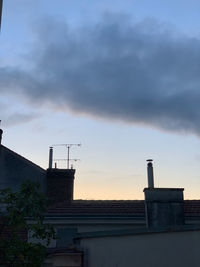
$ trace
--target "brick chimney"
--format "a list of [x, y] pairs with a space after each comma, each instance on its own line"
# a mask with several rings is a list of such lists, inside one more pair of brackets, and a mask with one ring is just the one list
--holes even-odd
[[49, 167], [46, 172], [46, 195], [49, 200], [51, 206], [51, 204], [53, 204], [63, 202], [69, 202], [69, 203], [73, 200], [74, 182], [75, 169], [71, 168], [72, 169], [58, 169], [55, 165], [55, 168], [52, 168], [53, 164], [53, 147], [49, 147]]
[[48, 168], [46, 172], [46, 195], [50, 202], [50, 204], [53, 204], [63, 202], [70, 202], [73, 200], [74, 182], [75, 169], [66, 169]]

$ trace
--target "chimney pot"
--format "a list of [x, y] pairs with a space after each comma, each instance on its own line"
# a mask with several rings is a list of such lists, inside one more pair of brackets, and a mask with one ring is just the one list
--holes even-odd
[[148, 183], [148, 187], [150, 188], [154, 188], [154, 178], [153, 169], [153, 165], [152, 163], [153, 159], [147, 159], [147, 169]]
[[2, 128], [1, 130], [0, 128], [0, 146], [1, 144], [3, 132]]
[[49, 152], [49, 169], [51, 169], [53, 164], [53, 147], [50, 147]]

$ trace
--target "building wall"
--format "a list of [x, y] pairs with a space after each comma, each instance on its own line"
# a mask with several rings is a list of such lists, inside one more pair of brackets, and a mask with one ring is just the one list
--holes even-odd
[[200, 267], [200, 231], [189, 231], [187, 232], [175, 232], [134, 235], [125, 236], [105, 237], [82, 239], [80, 245], [84, 252], [85, 264], [84, 266], [91, 267], [145, 267], [149, 266], [154, 267], [186, 267], [190, 266], [195, 267]]
[[4, 189], [5, 188], [10, 187], [14, 190], [17, 190], [22, 182], [25, 180], [29, 180], [40, 183], [43, 191], [45, 190], [45, 185], [46, 179], [45, 181], [46, 174], [45, 170], [41, 168], [35, 164], [19, 155], [16, 153], [1, 145], [0, 146], [0, 189]]
[[64, 253], [60, 254], [54, 254], [49, 256], [45, 261], [43, 265], [43, 267], [82, 267], [82, 253]]
[[[140, 228], [141, 230], [141, 225], [130, 225], [125, 223], [123, 224], [105, 224], [99, 225], [101, 224], [93, 225], [82, 225], [78, 226], [78, 233], [90, 232], [97, 231], [107, 231], [114, 230], [131, 229], [135, 229]], [[144, 226], [145, 228], [145, 225]]]
[[48, 217], [45, 218], [45, 223], [53, 224], [57, 228], [65, 228], [76, 227], [78, 232], [102, 231], [106, 230], [119, 229], [123, 228], [127, 229], [132, 228], [130, 229], [137, 228], [146, 227], [146, 223], [144, 219], [143, 218], [138, 220], [137, 218], [116, 218], [112, 219], [108, 218], [95, 218], [95, 216], [92, 218], [85, 218], [87, 217], [83, 215], [79, 217], [81, 218], [59, 218], [59, 219], [55, 217], [54, 218]]
[[[90, 232], [101, 231], [122, 230], [129, 229], [135, 229], [140, 228], [141, 230], [141, 225], [133, 226], [135, 225], [125, 224], [127, 223], [122, 224], [122, 223], [118, 225], [113, 223], [114, 224], [106, 224], [106, 222], [100, 224], [81, 225], [77, 224], [65, 225], [55, 225], [55, 229], [57, 234], [57, 239], [51, 241], [48, 247], [50, 248], [61, 247], [66, 247], [73, 244], [74, 243], [74, 239], [73, 239], [76, 235], [78, 233]], [[46, 244], [46, 240], [41, 240], [32, 237], [31, 233], [29, 233], [28, 238], [29, 242], [33, 243], [37, 243], [39, 242], [44, 245]]]

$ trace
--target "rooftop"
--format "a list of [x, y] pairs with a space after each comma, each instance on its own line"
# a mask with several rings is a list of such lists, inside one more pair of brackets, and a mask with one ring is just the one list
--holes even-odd
[[[145, 206], [143, 200], [73, 200], [71, 204], [67, 202], [59, 203], [53, 206], [48, 209], [48, 214], [53, 215], [60, 215], [58, 214], [67, 215], [119, 215], [124, 216], [122, 215], [131, 216], [145, 216]], [[187, 217], [196, 216], [200, 216], [200, 200], [184, 200], [184, 206], [185, 216]]]

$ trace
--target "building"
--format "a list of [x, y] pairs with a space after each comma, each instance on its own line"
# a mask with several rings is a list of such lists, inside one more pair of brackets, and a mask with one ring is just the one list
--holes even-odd
[[41, 185], [43, 192], [45, 192], [45, 183], [46, 171], [37, 165], [30, 161], [13, 151], [2, 145], [1, 143], [3, 131], [0, 128], [0, 189], [7, 188], [5, 187], [10, 187], [14, 190], [17, 190], [22, 182], [23, 181], [28, 179], [35, 182], [39, 182]]
[[[49, 168], [45, 170], [19, 155], [4, 146], [0, 143], [0, 174], [1, 188], [9, 186], [16, 190], [22, 181], [28, 179], [40, 182], [43, 191], [51, 201], [51, 205], [45, 215], [45, 222], [53, 224], [57, 232], [58, 239], [52, 241], [48, 250], [48, 255], [46, 260], [44, 266], [49, 267], [57, 266], [112, 267], [127, 267], [131, 266], [142, 267], [147, 265], [156, 267], [159, 266], [177, 266], [199, 266], [199, 253], [198, 244], [200, 236], [200, 200], [190, 200], [184, 201], [183, 194], [184, 188], [154, 188], [153, 166], [151, 160], [147, 164], [148, 180], [148, 187], [144, 189], [145, 200], [108, 200], [75, 200], [73, 196], [75, 173], [75, 169], [62, 169], [52, 168], [53, 151], [50, 147], [49, 160]], [[0, 142], [2, 135], [2, 129], [0, 132]], [[29, 240], [34, 242], [30, 235]]]

